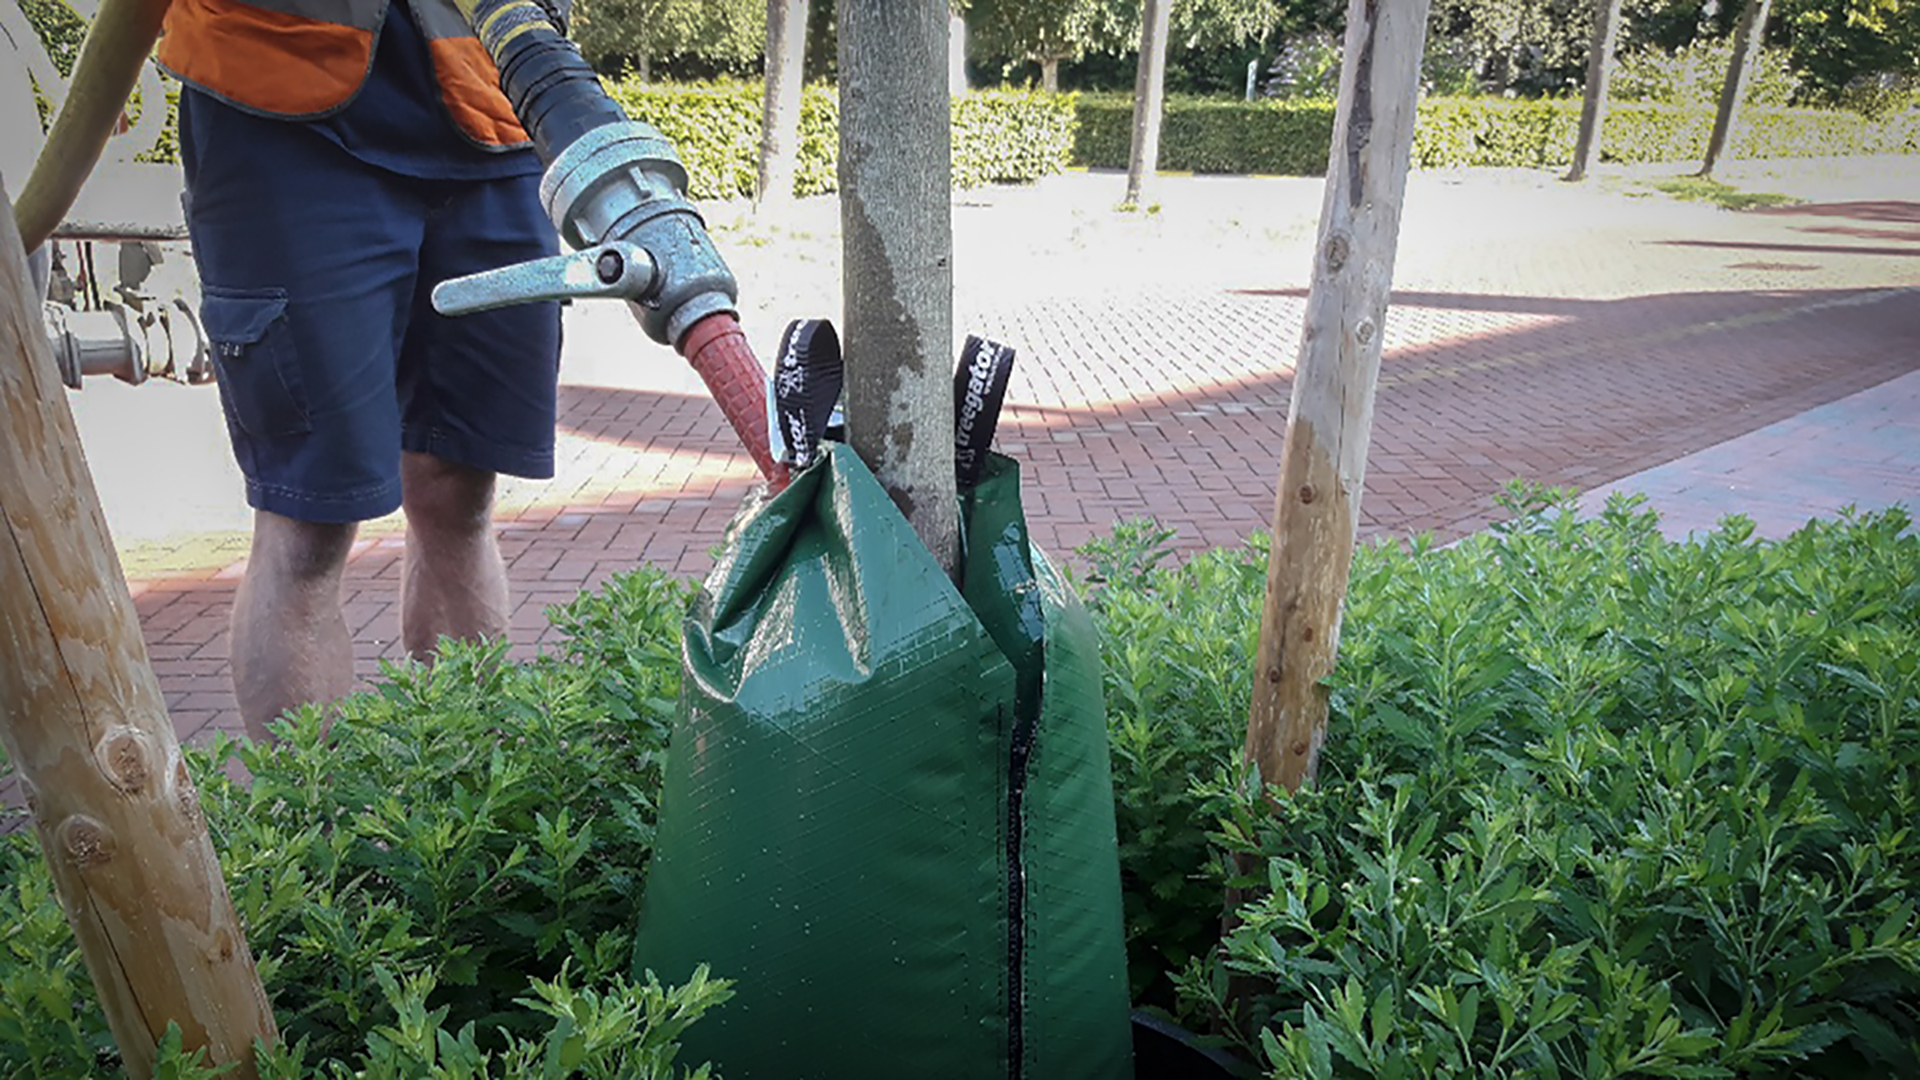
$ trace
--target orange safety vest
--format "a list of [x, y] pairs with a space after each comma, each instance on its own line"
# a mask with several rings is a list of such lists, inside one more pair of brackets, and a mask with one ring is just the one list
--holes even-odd
[[[252, 112], [289, 119], [318, 119], [340, 110], [356, 96], [371, 70], [377, 34], [385, 19], [388, 0], [172, 0], [164, 21], [158, 57], [164, 68], [184, 82]], [[406, 0], [428, 44], [442, 100], [457, 128], [484, 149], [517, 149], [531, 142], [500, 89], [495, 64], [451, 0]]]

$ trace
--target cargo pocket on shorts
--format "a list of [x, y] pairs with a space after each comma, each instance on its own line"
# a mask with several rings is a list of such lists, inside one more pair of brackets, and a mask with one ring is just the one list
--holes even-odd
[[235, 290], [206, 287], [202, 300], [202, 322], [211, 345], [219, 390], [228, 417], [249, 436], [268, 439], [308, 433], [313, 426], [288, 319], [288, 299], [284, 290]]

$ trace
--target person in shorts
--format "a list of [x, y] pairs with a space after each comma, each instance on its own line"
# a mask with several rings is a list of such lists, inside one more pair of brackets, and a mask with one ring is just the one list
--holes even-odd
[[559, 305], [539, 302], [454, 319], [433, 312], [428, 295], [446, 279], [557, 253], [557, 234], [538, 202], [541, 164], [499, 90], [493, 66], [449, 0], [176, 0], [167, 16], [159, 59], [184, 82], [179, 114], [186, 214], [225, 419], [255, 519], [251, 552], [232, 612], [232, 676], [242, 720], [256, 740], [283, 711], [344, 695], [353, 683], [353, 646], [342, 609], [341, 581], [359, 523], [403, 510], [407, 531], [399, 600], [401, 642], [410, 656], [429, 658], [441, 637], [476, 639], [504, 634], [509, 609], [507, 578], [491, 520], [496, 475], [552, 476], [561, 325]]

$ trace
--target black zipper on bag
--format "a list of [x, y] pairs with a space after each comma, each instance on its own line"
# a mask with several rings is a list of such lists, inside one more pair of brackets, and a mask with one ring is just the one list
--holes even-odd
[[1037, 731], [1036, 719], [1016, 721], [1009, 760], [1007, 869], [1008, 873], [1008, 928], [1009, 1074], [1011, 1080], [1022, 1080], [1024, 1068], [1024, 1039], [1026, 874], [1023, 855], [1024, 807], [1029, 765]]
[[[1016, 695], [1015, 716], [1007, 763], [1006, 846], [1007, 929], [1008, 1073], [1010, 1080], [1023, 1080], [1024, 1053], [1026, 874], [1024, 863], [1024, 805], [1030, 761], [1037, 730], [1038, 702], [1021, 703]], [[957, 486], [964, 495], [982, 480], [1016, 354], [1014, 349], [972, 334], [967, 337], [955, 375], [955, 462]]]

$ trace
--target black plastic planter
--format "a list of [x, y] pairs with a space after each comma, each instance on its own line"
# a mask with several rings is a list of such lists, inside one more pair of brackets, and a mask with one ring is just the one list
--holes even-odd
[[1256, 1069], [1216, 1048], [1205, 1046], [1200, 1037], [1179, 1027], [1163, 1017], [1144, 1010], [1135, 1010], [1132, 1015], [1132, 1033], [1135, 1080], [1239, 1080], [1257, 1075]]

